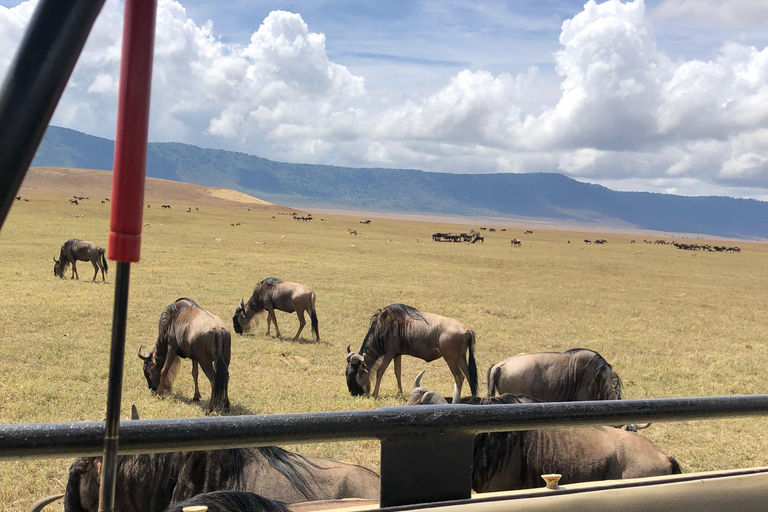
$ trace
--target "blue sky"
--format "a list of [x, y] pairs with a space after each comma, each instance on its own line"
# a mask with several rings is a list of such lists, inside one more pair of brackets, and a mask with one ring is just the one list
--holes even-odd
[[[768, 199], [768, 0], [655, 0], [627, 2], [539, 1], [244, 1], [160, 0], [150, 138], [248, 152], [276, 160], [370, 167], [404, 167], [447, 172], [560, 172], [575, 178], [619, 189]], [[55, 116], [53, 123], [101, 136], [113, 137], [122, 3], [108, 0]], [[34, 5], [16, 0], [0, 0], [0, 61], [2, 76]]]

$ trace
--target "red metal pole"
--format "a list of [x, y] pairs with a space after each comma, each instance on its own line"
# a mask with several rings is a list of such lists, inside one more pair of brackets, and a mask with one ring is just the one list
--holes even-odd
[[125, 348], [125, 339], [130, 269], [130, 262], [139, 262], [140, 252], [149, 116], [156, 9], [156, 0], [125, 0], [125, 6], [117, 126], [114, 162], [109, 243], [109, 258], [117, 261], [106, 419], [99, 508], [99, 512], [112, 512], [114, 508], [122, 385]]

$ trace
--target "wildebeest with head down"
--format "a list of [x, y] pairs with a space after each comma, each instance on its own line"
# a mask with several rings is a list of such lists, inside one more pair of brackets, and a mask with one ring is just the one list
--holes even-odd
[[255, 316], [263, 311], [267, 311], [267, 336], [270, 332], [270, 324], [274, 323], [277, 337], [281, 337], [276, 319], [275, 310], [291, 313], [296, 312], [300, 323], [299, 328], [295, 336], [294, 341], [298, 339], [306, 323], [304, 315], [305, 311], [309, 313], [312, 332], [315, 336], [316, 341], [320, 342], [318, 320], [315, 307], [316, 293], [308, 286], [293, 282], [283, 281], [274, 277], [270, 277], [263, 280], [257, 284], [247, 304], [241, 299], [236, 309], [233, 319], [234, 328], [236, 333], [241, 334], [250, 330], [252, 321]]
[[[268, 499], [291, 503], [313, 500], [327, 500], [349, 498], [379, 499], [380, 477], [366, 468], [320, 457], [304, 456], [275, 447], [254, 448], [119, 456], [115, 492], [115, 510], [122, 512], [161, 512], [171, 504], [183, 501], [199, 494], [220, 490], [234, 490], [252, 492]], [[98, 508], [101, 457], [77, 458], [70, 467], [65, 496], [65, 512], [96, 512]]]
[[[647, 477], [682, 473], [677, 461], [663, 452], [651, 441], [639, 434], [616, 428], [600, 426], [589, 426], [478, 434], [474, 439], [472, 488], [477, 492], [488, 492], [543, 487], [542, 474], [562, 473], [561, 484], [603, 480]], [[520, 395], [505, 394], [498, 397], [481, 398], [475, 397], [463, 397], [458, 403], [474, 405], [485, 405], [535, 403], [534, 399]], [[408, 405], [448, 404], [443, 397], [420, 386], [418, 377]]]
[[54, 275], [63, 279], [68, 264], [72, 264], [72, 274], [71, 279], [80, 278], [76, 268], [76, 261], [91, 261], [95, 272], [92, 281], [95, 281], [99, 271], [101, 270], [103, 282], [108, 269], [108, 265], [105, 256], [105, 250], [99, 246], [91, 242], [77, 239], [70, 239], [63, 244], [60, 250], [60, 256], [59, 260], [53, 259], [55, 263], [54, 270]]
[[[347, 362], [346, 375], [349, 392], [354, 396], [369, 394], [372, 372], [377, 372], [373, 396], [377, 398], [382, 377], [389, 363], [394, 359], [394, 369], [399, 391], [403, 394], [400, 374], [401, 355], [407, 355], [419, 358], [429, 362], [440, 358], [444, 358], [453, 375], [459, 395], [465, 376], [469, 382], [472, 396], [477, 395], [477, 370], [474, 356], [475, 334], [457, 320], [431, 313], [421, 312], [413, 307], [397, 303], [376, 311], [371, 318], [369, 328], [359, 352], [354, 354], [347, 346]], [[465, 360], [468, 351], [470, 356]]]
[[195, 388], [193, 400], [198, 401], [201, 397], [198, 385], [198, 363], [211, 384], [212, 392], [206, 414], [214, 411], [226, 411], [229, 407], [228, 390], [231, 336], [219, 317], [208, 312], [188, 298], [180, 298], [165, 308], [160, 317], [156, 345], [149, 354], [142, 355], [140, 347], [138, 355], [144, 362], [144, 374], [150, 389], [160, 395], [170, 393], [180, 362], [180, 358], [190, 358], [193, 364], [192, 372]]
[[598, 353], [589, 349], [575, 348], [562, 353], [558, 352], [549, 352], [515, 355], [489, 368], [487, 374], [488, 396], [492, 397], [497, 393], [507, 393], [531, 396], [539, 401], [550, 402], [596, 400], [620, 400], [623, 386], [620, 377], [613, 370], [611, 365]]

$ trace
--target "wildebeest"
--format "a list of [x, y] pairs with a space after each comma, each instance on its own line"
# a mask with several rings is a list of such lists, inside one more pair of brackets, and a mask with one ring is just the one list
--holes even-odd
[[309, 286], [293, 282], [283, 281], [274, 277], [270, 277], [263, 280], [257, 284], [247, 304], [242, 299], [236, 309], [233, 319], [234, 328], [236, 333], [241, 334], [250, 330], [250, 325], [255, 315], [267, 310], [267, 336], [270, 332], [270, 324], [274, 323], [277, 337], [281, 337], [276, 319], [275, 310], [291, 313], [296, 312], [300, 323], [299, 328], [295, 336], [294, 341], [298, 339], [306, 323], [303, 312], [308, 312], [311, 320], [311, 329], [317, 342], [320, 342], [318, 320], [315, 306], [316, 294]]
[[497, 393], [507, 393], [530, 396], [540, 401], [549, 402], [596, 400], [621, 400], [622, 386], [621, 379], [613, 370], [611, 365], [598, 353], [589, 349], [575, 348], [562, 353], [558, 352], [549, 352], [515, 355], [489, 368], [487, 372], [488, 396], [492, 397]]
[[70, 203], [75, 205], [79, 205], [78, 200], [73, 198], [70, 198], [69, 201]]
[[584, 239], [585, 244], [591, 244], [592, 242], [592, 241], [588, 239]]
[[511, 245], [518, 247], [521, 247], [521, 240], [515, 238], [511, 240]]
[[526, 230], [524, 234], [533, 234], [533, 231], [529, 230]]
[[165, 204], [160, 206], [162, 207], [160, 208], [164, 208], [171, 209], [171, 205]]
[[63, 279], [65, 271], [68, 264], [72, 264], [72, 275], [71, 279], [80, 278], [76, 268], [76, 261], [90, 261], [94, 268], [94, 273], [93, 280], [94, 282], [100, 269], [102, 274], [102, 280], [105, 281], [105, 275], [108, 270], [108, 266], [107, 261], [104, 255], [105, 250], [99, 246], [91, 242], [77, 239], [70, 239], [61, 246], [59, 260], [53, 259], [55, 263], [54, 270], [54, 275]]
[[17, 195], [16, 198], [17, 201], [19, 201], [23, 198], [19, 195]]
[[[639, 434], [616, 428], [600, 426], [589, 426], [507, 432], [486, 433], [476, 436], [474, 441], [472, 487], [477, 492], [488, 492], [543, 487], [542, 474], [562, 473], [561, 484], [601, 480], [635, 478], [682, 473], [677, 461], [663, 452], [651, 441]], [[535, 403], [534, 399], [520, 395], [505, 394], [498, 397], [481, 398], [475, 397], [463, 397], [458, 403], [474, 405], [483, 405]], [[418, 377], [408, 405], [448, 404], [444, 397], [419, 386]]]
[[240, 491], [215, 491], [198, 495], [188, 499], [171, 505], [163, 512], [182, 512], [188, 507], [206, 507], [208, 512], [291, 512], [282, 502], [271, 500], [250, 492]]
[[205, 412], [229, 410], [228, 389], [231, 339], [230, 334], [219, 317], [206, 311], [189, 298], [180, 298], [165, 308], [160, 317], [156, 345], [150, 353], [142, 355], [140, 347], [138, 355], [144, 362], [143, 371], [150, 389], [160, 395], [170, 393], [180, 364], [180, 358], [189, 358], [193, 364], [192, 372], [195, 388], [193, 400], [198, 401], [201, 397], [198, 385], [198, 363], [210, 382], [212, 390], [210, 402]]
[[377, 397], [382, 377], [389, 363], [394, 359], [394, 369], [399, 392], [403, 394], [401, 382], [401, 358], [402, 354], [420, 358], [429, 362], [443, 357], [453, 375], [459, 396], [465, 375], [469, 382], [471, 393], [474, 397], [477, 393], [477, 370], [474, 356], [475, 334], [457, 320], [431, 313], [421, 312], [413, 307], [397, 303], [378, 310], [371, 317], [369, 329], [358, 353], [351, 352], [350, 346], [347, 347], [347, 358], [346, 377], [349, 391], [354, 396], [369, 394], [372, 373], [376, 371], [376, 382], [372, 397]]
[[[147, 454], [119, 457], [115, 493], [115, 510], [122, 512], [160, 512], [173, 503], [180, 502], [198, 494], [221, 490], [234, 490], [252, 492], [269, 499], [289, 503], [313, 500], [328, 500], [354, 497], [358, 498], [379, 499], [380, 478], [377, 474], [363, 467], [318, 457], [304, 456], [275, 447], [255, 448]], [[96, 512], [98, 508], [100, 457], [76, 459], [70, 467], [65, 496], [65, 512]]]

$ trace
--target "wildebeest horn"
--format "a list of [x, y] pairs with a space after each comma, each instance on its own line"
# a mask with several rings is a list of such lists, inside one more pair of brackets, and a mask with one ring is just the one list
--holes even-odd
[[349, 344], [347, 347], [347, 354], [351, 353], [351, 348]]
[[132, 404], [131, 409], [131, 420], [139, 420], [140, 418], [136, 407], [135, 404]]
[[146, 356], [142, 355], [141, 350], [143, 347], [143, 345], [140, 345], [140, 347], [137, 353], [138, 357], [143, 360], [146, 361], [147, 361], [151, 358], [150, 357], [149, 355]]
[[242, 297], [239, 305], [244, 309], [245, 309], [244, 299], [243, 301]]
[[41, 499], [30, 506], [29, 512], [40, 512], [44, 507], [53, 502], [64, 497], [64, 494], [60, 494], [56, 495], [52, 495]]
[[641, 424], [635, 424], [635, 428], [638, 430], [646, 429], [646, 428], [650, 427], [652, 423], [645, 423]]
[[460, 392], [457, 384], [454, 381], [452, 404], [458, 404], [460, 401]]
[[414, 381], [414, 386], [413, 384], [414, 389], [421, 387], [421, 379], [425, 372], [425, 370], [422, 370], [417, 376]]

